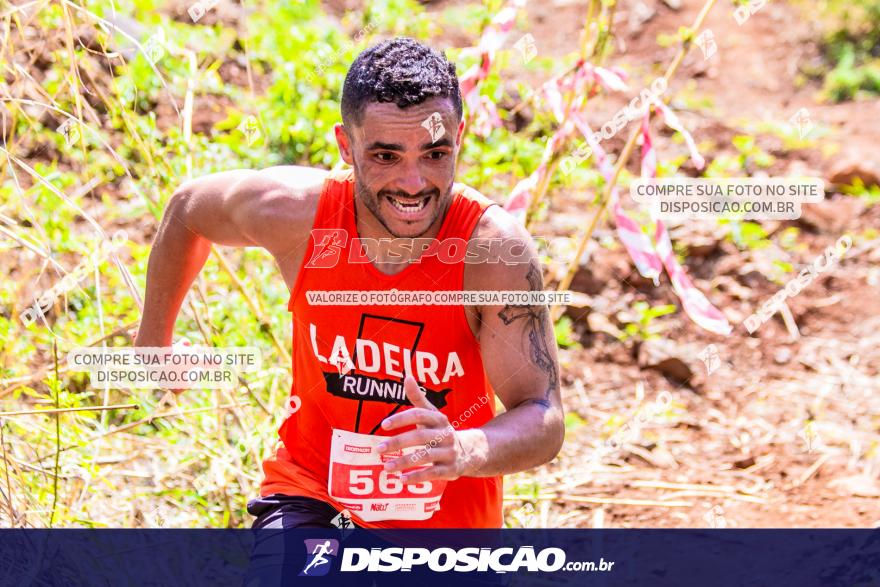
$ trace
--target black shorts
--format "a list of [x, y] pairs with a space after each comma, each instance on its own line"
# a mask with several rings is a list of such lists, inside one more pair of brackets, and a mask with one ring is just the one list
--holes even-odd
[[[322, 501], [308, 497], [275, 494], [250, 500], [246, 511], [257, 518], [252, 525], [255, 541], [243, 586], [282, 587], [297, 581], [306, 563], [306, 553], [301, 532], [287, 532], [287, 530], [306, 529], [322, 529], [314, 537], [323, 536], [329, 529], [337, 539], [341, 537], [340, 529], [331, 522], [339, 513], [334, 507]], [[346, 584], [370, 586], [362, 576], [353, 581], [347, 579]]]
[[332, 521], [340, 512], [329, 504], [316, 499], [302, 496], [291, 496], [280, 494], [274, 494], [269, 496], [257, 498], [248, 502], [247, 512], [256, 517], [251, 528], [258, 529], [330, 528], [336, 528]]

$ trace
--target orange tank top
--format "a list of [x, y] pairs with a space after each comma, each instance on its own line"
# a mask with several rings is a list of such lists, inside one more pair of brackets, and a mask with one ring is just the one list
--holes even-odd
[[[352, 246], [356, 233], [353, 171], [331, 172], [322, 189], [312, 232], [288, 307], [293, 315], [293, 380], [291, 395], [299, 398], [290, 404], [298, 407], [280, 426], [277, 453], [265, 460], [261, 495], [282, 494], [315, 498], [351, 512], [359, 525], [376, 528], [497, 528], [502, 526], [502, 477], [462, 478], [446, 483], [438, 501], [424, 506], [432, 511], [430, 518], [421, 520], [391, 519], [363, 521], [363, 508], [389, 508], [381, 504], [357, 505], [338, 498], [339, 493], [331, 490], [331, 448], [358, 453], [366, 450], [346, 441], [337, 446], [338, 436], [349, 438], [351, 434], [386, 436], [411, 429], [381, 430], [380, 423], [386, 417], [410, 406], [401, 386], [405, 373], [413, 374], [431, 402], [461, 429], [481, 426], [494, 417], [495, 397], [484, 371], [478, 342], [470, 329], [463, 305], [316, 305], [309, 302], [306, 292], [415, 290], [462, 291], [465, 262], [441, 261], [438, 255], [429, 256], [393, 275], [382, 274], [371, 262], [352, 262]], [[491, 200], [466, 185], [454, 184], [453, 197], [436, 239], [468, 239]], [[361, 479], [358, 471], [353, 478], [353, 492], [377, 481]], [[377, 479], [379, 484], [392, 491], [402, 489], [393, 479]]]

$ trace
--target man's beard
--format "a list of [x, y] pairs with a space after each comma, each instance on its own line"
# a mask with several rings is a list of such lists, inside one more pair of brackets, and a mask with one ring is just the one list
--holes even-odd
[[[438, 217], [446, 211], [452, 189], [451, 183], [444, 195], [440, 195], [440, 190], [436, 187], [424, 194], [436, 199], [436, 207], [433, 215], [425, 230], [418, 234], [412, 235], [404, 235], [396, 232], [391, 228], [383, 217], [380, 210], [380, 199], [384, 198], [386, 194], [393, 196], [394, 192], [373, 192], [361, 182], [355, 168], [355, 197], [360, 199], [368, 210], [394, 238], [417, 238], [423, 235], [431, 228]], [[401, 192], [396, 195], [409, 195]]]

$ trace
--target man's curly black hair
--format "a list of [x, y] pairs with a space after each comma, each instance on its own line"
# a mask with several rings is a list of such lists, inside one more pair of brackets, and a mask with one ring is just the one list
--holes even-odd
[[343, 123], [361, 125], [365, 106], [371, 102], [393, 102], [402, 109], [434, 97], [450, 98], [460, 121], [463, 113], [459, 82], [454, 64], [449, 62], [443, 54], [410, 38], [398, 37], [383, 42], [362, 52], [355, 60], [347, 73], [342, 92], [341, 107]]

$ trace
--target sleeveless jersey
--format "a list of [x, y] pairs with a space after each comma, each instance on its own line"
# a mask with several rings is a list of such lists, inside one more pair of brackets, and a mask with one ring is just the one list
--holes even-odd
[[[428, 399], [443, 412], [458, 430], [480, 427], [494, 417], [495, 396], [484, 371], [478, 342], [470, 329], [463, 305], [321, 305], [310, 303], [307, 292], [416, 290], [463, 291], [464, 261], [436, 255], [424, 256], [395, 275], [386, 275], [366, 260], [356, 234], [353, 171], [333, 172], [324, 182], [312, 231], [288, 306], [293, 316], [293, 380], [290, 405], [296, 407], [279, 428], [280, 442], [274, 455], [265, 460], [261, 495], [281, 494], [312, 497], [350, 511], [359, 525], [375, 528], [497, 528], [502, 526], [502, 477], [464, 477], [448, 482], [410, 486], [382, 472], [381, 464], [366, 464], [379, 436], [399, 435], [413, 427], [384, 431], [380, 426], [383, 419], [410, 406], [402, 387], [405, 374], [413, 374]], [[454, 183], [453, 196], [436, 238], [468, 241], [483, 212], [494, 202], [470, 187]]]

